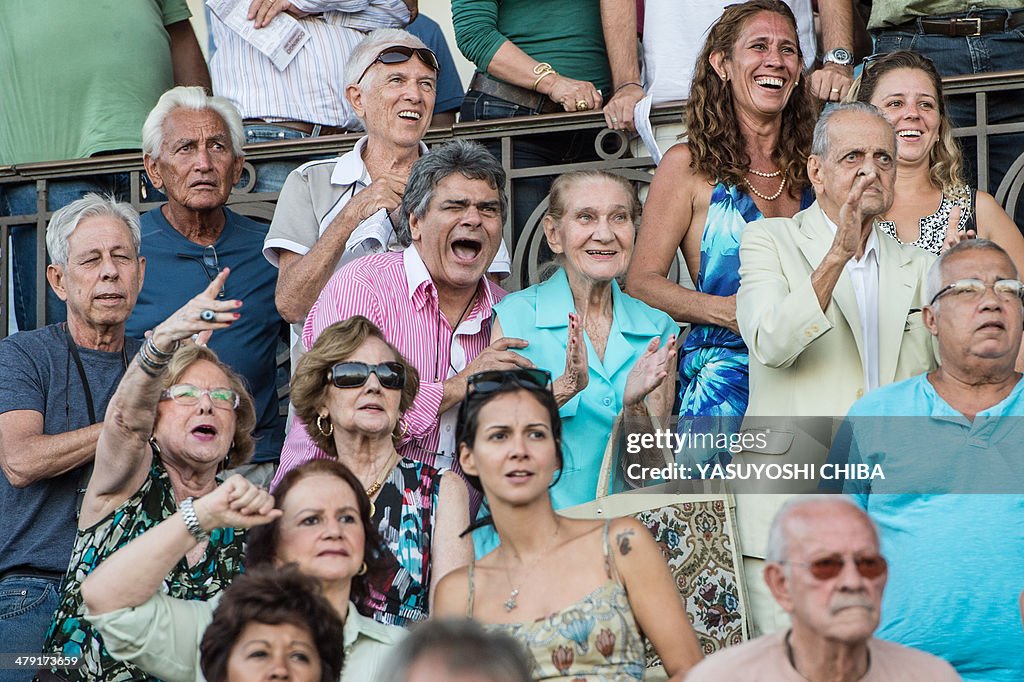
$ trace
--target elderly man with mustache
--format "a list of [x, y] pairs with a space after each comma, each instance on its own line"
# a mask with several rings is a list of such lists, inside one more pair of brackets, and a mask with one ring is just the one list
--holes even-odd
[[879, 623], [881, 599], [889, 575], [886, 560], [880, 553], [878, 534], [869, 517], [846, 496], [810, 495], [790, 499], [778, 511], [770, 529], [764, 578], [778, 604], [790, 615], [792, 627], [721, 651], [694, 667], [686, 682], [720, 682], [748, 680], [791, 682], [803, 680], [843, 682], [943, 682], [961, 679], [946, 662], [928, 654], [871, 636]]

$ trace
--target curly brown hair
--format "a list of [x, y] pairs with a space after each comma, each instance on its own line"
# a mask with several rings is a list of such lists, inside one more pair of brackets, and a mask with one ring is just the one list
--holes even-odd
[[[716, 74], [710, 63], [711, 54], [721, 51], [730, 59], [739, 35], [747, 22], [761, 12], [771, 12], [783, 16], [797, 35], [796, 21], [790, 8], [780, 0], [749, 0], [743, 3], [728, 6], [711, 29], [697, 60], [685, 116], [688, 132], [688, 144], [692, 160], [690, 166], [716, 182], [723, 182], [737, 186], [745, 184], [745, 175], [751, 161], [738, 125], [732, 88]], [[807, 85], [807, 79], [801, 76], [781, 114], [781, 132], [773, 157], [793, 192], [808, 186], [806, 167], [816, 113]], [[803, 56], [798, 40], [795, 40], [799, 63], [803, 65]]]
[[925, 56], [909, 50], [900, 50], [865, 61], [862, 73], [854, 83], [846, 99], [870, 104], [879, 82], [887, 73], [899, 69], [914, 69], [924, 72], [931, 81], [936, 94], [939, 118], [936, 143], [931, 150], [929, 160], [929, 176], [932, 184], [942, 190], [943, 194], [950, 198], [959, 198], [967, 196], [969, 192], [963, 173], [964, 166], [961, 147], [953, 135], [953, 127], [948, 115], [942, 88], [942, 79], [932, 60]]
[[[399, 403], [399, 412], [402, 416], [411, 406], [418, 392], [419, 372], [386, 339], [382, 331], [366, 317], [356, 315], [328, 326], [317, 339], [313, 346], [300, 360], [291, 383], [291, 398], [296, 414], [305, 426], [310, 437], [321, 450], [330, 455], [337, 457], [336, 447], [332, 437], [323, 434], [316, 425], [320, 408], [325, 404], [327, 394], [331, 386], [328, 377], [333, 366], [349, 357], [370, 337], [382, 340], [394, 354], [396, 359], [405, 369], [406, 379]], [[400, 417], [394, 436], [396, 444], [402, 433], [403, 426]]]
[[307, 631], [314, 641], [321, 668], [320, 682], [336, 682], [339, 678], [344, 660], [344, 651], [339, 643], [343, 641], [343, 622], [333, 607], [324, 597], [318, 580], [301, 574], [293, 568], [276, 569], [262, 568], [241, 575], [226, 589], [209, 625], [204, 632], [200, 647], [200, 668], [207, 681], [219, 682], [227, 679], [228, 664], [232, 651], [247, 626], [252, 623], [271, 625], [290, 624]]
[[221, 361], [215, 352], [208, 347], [196, 344], [189, 344], [176, 351], [170, 361], [167, 372], [161, 378], [163, 389], [167, 389], [180, 381], [185, 372], [197, 361], [206, 361], [212, 363], [227, 376], [229, 387], [239, 396], [239, 406], [235, 409], [236, 423], [232, 444], [228, 451], [226, 468], [237, 467], [247, 462], [255, 449], [255, 441], [252, 434], [256, 424], [256, 417], [253, 399], [243, 378], [230, 367]]

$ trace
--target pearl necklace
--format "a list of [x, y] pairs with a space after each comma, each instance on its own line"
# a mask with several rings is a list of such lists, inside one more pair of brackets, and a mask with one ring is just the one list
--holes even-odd
[[781, 168], [775, 171], [770, 173], [762, 172], [748, 167], [748, 172], [757, 176], [764, 178], [771, 178], [780, 176], [782, 173]]
[[[779, 198], [782, 194], [786, 185], [787, 178], [783, 176], [778, 190], [772, 196], [767, 196], [758, 191], [749, 181], [745, 181], [749, 189], [758, 197], [766, 201], [773, 201]], [[782, 171], [778, 171], [773, 175], [767, 175], [748, 169], [751, 172], [762, 177], [772, 177], [780, 175]]]

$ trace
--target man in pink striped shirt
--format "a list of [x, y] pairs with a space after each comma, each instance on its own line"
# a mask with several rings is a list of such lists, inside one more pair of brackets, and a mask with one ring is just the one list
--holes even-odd
[[[466, 392], [466, 377], [484, 370], [532, 367], [532, 363], [510, 349], [526, 347], [524, 339], [506, 338], [490, 343], [492, 307], [506, 293], [484, 276], [500, 244], [507, 207], [504, 172], [499, 163], [479, 144], [457, 139], [421, 157], [412, 168], [400, 208], [409, 225], [413, 245], [404, 251], [367, 255], [346, 265], [330, 279], [312, 308], [303, 329], [302, 342], [307, 351], [327, 326], [356, 314], [366, 316], [381, 328], [388, 340], [419, 370], [421, 380], [418, 397], [402, 419], [405, 435], [399, 453], [443, 469], [459, 469], [454, 453], [455, 408]], [[295, 421], [289, 431], [274, 486], [287, 471], [310, 459], [327, 456], [311, 442], [304, 425]]]

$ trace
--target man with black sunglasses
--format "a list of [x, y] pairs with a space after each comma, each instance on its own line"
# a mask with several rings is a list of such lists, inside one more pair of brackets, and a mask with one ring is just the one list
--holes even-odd
[[770, 527], [764, 579], [776, 600], [791, 617], [791, 627], [718, 652], [691, 670], [686, 682], [711, 682], [828, 680], [835, 682], [950, 682], [961, 679], [948, 664], [929, 654], [873, 637], [880, 616], [882, 597], [889, 574], [887, 562], [881, 554], [878, 535], [869, 517], [849, 499], [841, 496], [810, 495], [791, 499], [779, 509]]
[[237, 182], [244, 162], [242, 120], [238, 110], [225, 98], [207, 96], [202, 89], [177, 87], [162, 95], [143, 126], [144, 165], [154, 185], [167, 195], [167, 202], [142, 216], [142, 253], [150, 264], [150, 274], [127, 326], [127, 334], [138, 339], [176, 311], [182, 301], [208, 286], [222, 269], [231, 268], [231, 274], [219, 297], [245, 302], [232, 326], [214, 333], [207, 343], [221, 359], [246, 379], [254, 399], [257, 414], [256, 451], [242, 473], [261, 486], [272, 478], [284, 437], [284, 421], [277, 396], [277, 347], [286, 330], [274, 304], [275, 272], [262, 256], [261, 245], [268, 227], [225, 207], [233, 185]]
[[[291, 173], [282, 189], [262, 253], [278, 269], [276, 303], [283, 318], [295, 326], [292, 347], [293, 368], [302, 352], [298, 339], [307, 314], [330, 277], [344, 265], [363, 255], [404, 249], [410, 243], [408, 228], [399, 224], [397, 213], [412, 165], [429, 150], [421, 140], [430, 125], [439, 66], [435, 55], [416, 37], [400, 29], [378, 29], [354, 48], [345, 67], [346, 97], [367, 131], [352, 150], [338, 158], [309, 161]], [[507, 252], [497, 259], [497, 271], [508, 274], [511, 262]]]
[[879, 636], [928, 651], [949, 661], [966, 680], [1006, 682], [1024, 680], [1024, 650], [1017, 598], [1024, 581], [1024, 486], [1020, 474], [1022, 464], [1021, 427], [1024, 410], [1024, 383], [1015, 367], [1024, 328], [1024, 285], [1006, 252], [990, 240], [965, 240], [943, 253], [929, 271], [922, 322], [937, 341], [940, 364], [934, 371], [879, 389], [853, 405], [831, 455], [850, 465], [879, 466], [885, 473], [885, 479], [847, 480], [844, 485], [879, 527], [893, 573], [882, 614]]

